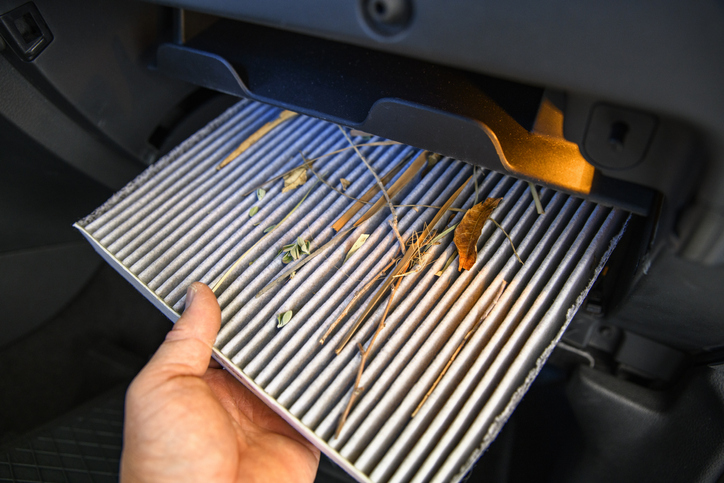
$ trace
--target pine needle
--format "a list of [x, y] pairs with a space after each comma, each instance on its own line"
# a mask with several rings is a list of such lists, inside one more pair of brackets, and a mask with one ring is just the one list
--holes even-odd
[[392, 289], [386, 308], [375, 332], [366, 349], [360, 344], [357, 345], [361, 355], [360, 365], [359, 365], [353, 391], [343, 414], [340, 419], [337, 429], [335, 433], [335, 438], [339, 438], [341, 432], [351, 409], [357, 399], [365, 389], [360, 385], [362, 375], [366, 364], [367, 358], [373, 347], [378, 336], [385, 326], [385, 321], [391, 307], [394, 296], [402, 280], [400, 278]]
[[[341, 352], [352, 337], [358, 328], [376, 305], [393, 282], [397, 274], [402, 273], [406, 271], [414, 254], [414, 250], [408, 250], [402, 258], [395, 269], [390, 274], [371, 300], [367, 305], [365, 310], [345, 336], [343, 340], [336, 350], [337, 355]], [[423, 231], [423, 239], [428, 237], [430, 230], [430, 226], [435, 226], [440, 220], [444, 214], [457, 198], [470, 180], [469, 179], [459, 187], [440, 209], [431, 222]]]
[[347, 133], [341, 126], [338, 126], [349, 143], [350, 145], [354, 147], [356, 153], [368, 169], [373, 175], [386, 200], [392, 215], [392, 220], [391, 225], [394, 232], [400, 243], [401, 249], [404, 255], [404, 242], [400, 234], [399, 234], [397, 214], [384, 184], [378, 175], [357, 147], [356, 147]]
[[456, 248], [454, 251], [447, 260], [445, 264], [441, 270], [435, 273], [435, 276], [439, 277], [443, 275], [446, 269], [447, 270], [457, 256], [458, 254]]
[[217, 171], [223, 168], [240, 155], [274, 128], [286, 120], [298, 115], [295, 111], [283, 110], [276, 119], [265, 124], [245, 140], [216, 167]]
[[412, 414], [410, 414], [413, 419], [435, 389], [466, 343], [482, 323], [488, 316], [495, 306], [500, 298], [507, 284], [506, 280], [502, 280], [494, 298], [488, 306], [480, 319], [466, 334], [461, 342], [456, 349], [444, 368]]
[[503, 233], [507, 238], [516, 257], [522, 266], [524, 263], [518, 253], [515, 247], [512, 239], [510, 236], [503, 228], [498, 222], [491, 217], [491, 218], [488, 219], [493, 222]]

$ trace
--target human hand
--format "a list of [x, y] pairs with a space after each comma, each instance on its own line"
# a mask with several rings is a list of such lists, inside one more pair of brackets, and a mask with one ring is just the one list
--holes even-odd
[[219, 330], [221, 317], [218, 303], [213, 293], [207, 286], [197, 282], [189, 286], [185, 311], [150, 361], [131, 383], [126, 396], [124, 443], [121, 459], [120, 478], [121, 482], [207, 482], [255, 481], [313, 482], [320, 456], [319, 451], [226, 371], [209, 365], [214, 340]]

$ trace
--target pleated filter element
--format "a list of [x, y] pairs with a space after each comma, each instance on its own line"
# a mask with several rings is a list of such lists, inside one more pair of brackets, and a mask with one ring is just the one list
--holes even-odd
[[[623, 233], [629, 214], [547, 189], [539, 192], [546, 214], [539, 215], [527, 183], [446, 158], [415, 171], [421, 150], [377, 139], [351, 138], [374, 171], [391, 186], [408, 172], [416, 174], [394, 198], [401, 238], [411, 241], [427, 228], [440, 232], [460, 221], [465, 210], [488, 198], [503, 198], [491, 216], [509, 235], [487, 221], [478, 242], [477, 262], [470, 270], [459, 271], [452, 231], [442, 237], [408, 267], [392, 297], [389, 290], [372, 306], [377, 290], [392, 273], [391, 262], [402, 256], [387, 205], [357, 227], [353, 226], [383, 194], [378, 191], [338, 233], [332, 225], [377, 184], [374, 176], [337, 126], [302, 115], [279, 124], [220, 171], [215, 167], [246, 139], [279, 115], [279, 109], [249, 101], [241, 101], [147, 170], [88, 217], [75, 224], [97, 251], [174, 322], [182, 311], [187, 286], [197, 280], [215, 287], [223, 315], [213, 356], [266, 403], [360, 482], [458, 481], [493, 440], [545, 362]], [[267, 181], [302, 164], [301, 152], [308, 159], [318, 158], [304, 185], [283, 193], [284, 181]], [[311, 241], [311, 253], [285, 265], [279, 250], [298, 241]], [[334, 435], [354, 389], [361, 359], [360, 346], [368, 351], [355, 400], [338, 435]], [[430, 226], [444, 204], [458, 191], [451, 208]], [[349, 251], [362, 234], [367, 240], [345, 261]], [[292, 311], [287, 324], [278, 328], [281, 315]], [[255, 189], [263, 184], [266, 193], [260, 200]], [[388, 311], [373, 345], [368, 344]], [[345, 191], [339, 180], [350, 181]]]

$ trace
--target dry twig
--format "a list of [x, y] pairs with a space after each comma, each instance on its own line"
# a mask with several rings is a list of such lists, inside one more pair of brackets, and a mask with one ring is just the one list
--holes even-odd
[[440, 381], [456, 358], [459, 353], [470, 338], [491, 312], [500, 298], [507, 284], [506, 280], [502, 280], [494, 298], [488, 306], [480, 319], [466, 334], [447, 363], [444, 368], [412, 414], [411, 417], [415, 417], [424, 404], [435, 389]]
[[[369, 200], [373, 198], [379, 191], [379, 187], [375, 184], [360, 198], [339, 218], [335, 222], [332, 228], [336, 231], [340, 231], [346, 224], [364, 205], [369, 204]], [[385, 175], [382, 179], [385, 184], [389, 183], [404, 165], [407, 160], [407, 156], [405, 159], [401, 160], [396, 166]], [[368, 210], [369, 213], [372, 210]]]
[[[340, 345], [336, 350], [337, 355], [341, 352], [356, 331], [357, 329], [381, 298], [394, 281], [395, 276], [406, 271], [411, 259], [414, 254], [414, 250], [408, 250], [402, 258], [395, 269], [393, 270], [368, 304], [364, 312], [347, 334]], [[453, 204], [469, 181], [470, 178], [459, 187], [440, 209], [431, 222], [423, 231], [422, 239], [426, 239], [430, 231], [430, 226], [435, 226], [440, 220], [449, 207]]]
[[539, 195], [535, 186], [532, 182], [528, 181], [529, 188], [531, 192], [536, 208], [538, 214], [540, 215], [544, 215], [545, 213], [544, 209], [540, 200]]
[[391, 226], [397, 237], [400, 242], [402, 252], [404, 253], [404, 243], [398, 229], [398, 221], [396, 212], [389, 195], [386, 190], [383, 182], [357, 147], [356, 147], [347, 133], [341, 126], [338, 126], [351, 146], [354, 146], [355, 151], [368, 169], [373, 175], [385, 198], [392, 215], [392, 219]]
[[330, 326], [325, 333], [319, 340], [320, 345], [323, 345], [328, 337], [334, 330], [343, 318], [347, 315], [349, 311], [360, 298], [374, 285], [397, 260], [398, 259], [393, 259], [372, 279], [361, 289], [354, 295], [352, 299], [334, 322]]
[[274, 128], [286, 120], [291, 118], [297, 116], [297, 113], [289, 110], [283, 110], [277, 118], [265, 124], [245, 140], [216, 167], [217, 171], [227, 165]]
[[[247, 196], [259, 188], [261, 188], [280, 179], [298, 169], [305, 166], [306, 162], [303, 163], [280, 174], [269, 179], [243, 194], [243, 196]], [[320, 159], [337, 154], [354, 148], [350, 146], [313, 158], [307, 160], [310, 164]], [[374, 146], [393, 145], [401, 144], [393, 141], [379, 141], [381, 142], [362, 143], [355, 146], [362, 147]]]
[[400, 278], [392, 289], [386, 308], [376, 330], [369, 343], [366, 350], [362, 345], [358, 343], [358, 348], [361, 355], [360, 365], [359, 365], [353, 391], [343, 414], [339, 421], [337, 429], [335, 433], [335, 438], [339, 437], [340, 433], [352, 407], [359, 396], [365, 390], [360, 385], [361, 379], [365, 366], [367, 358], [372, 349], [377, 338], [385, 326], [385, 321], [390, 309], [395, 294], [402, 280]]
[[507, 238], [515, 255], [517, 259], [521, 265], [525, 265], [518, 253], [516, 249], [512, 239], [510, 236], [497, 221], [490, 217], [489, 219], [500, 229]]
[[300, 151], [301, 158], [305, 161], [307, 167], [312, 173], [315, 176], [324, 184], [331, 189], [344, 196], [354, 201], [358, 201], [365, 204], [369, 204], [369, 203], [358, 199], [340, 190], [327, 181], [318, 173], [314, 170], [311, 164], [304, 156]]
[[336, 243], [338, 239], [348, 234], [354, 228], [350, 227], [348, 229], [338, 233], [326, 243], [302, 260], [298, 261], [292, 267], [288, 268], [284, 272], [258, 292], [255, 297], [258, 298], [266, 293], [279, 284], [283, 282], [286, 277], [297, 271], [319, 255], [329, 247]]
[[[418, 173], [424, 166], [426, 161], [425, 151], [419, 155], [391, 186], [387, 192], [390, 197], [396, 196]], [[374, 204], [372, 209], [369, 210], [355, 222], [354, 227], [358, 226], [370, 218], [384, 205], [386, 200], [381, 198]], [[398, 205], [392, 205], [396, 207]]]

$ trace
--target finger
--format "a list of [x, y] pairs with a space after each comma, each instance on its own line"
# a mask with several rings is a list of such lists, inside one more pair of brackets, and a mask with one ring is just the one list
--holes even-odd
[[170, 376], [183, 375], [202, 376], [208, 367], [211, 357], [213, 344], [220, 328], [221, 316], [218, 302], [213, 292], [205, 285], [199, 282], [195, 282], [187, 289], [186, 307], [184, 312], [167, 335], [165, 340], [151, 360], [148, 365], [150, 370], [157, 370], [161, 369]]

